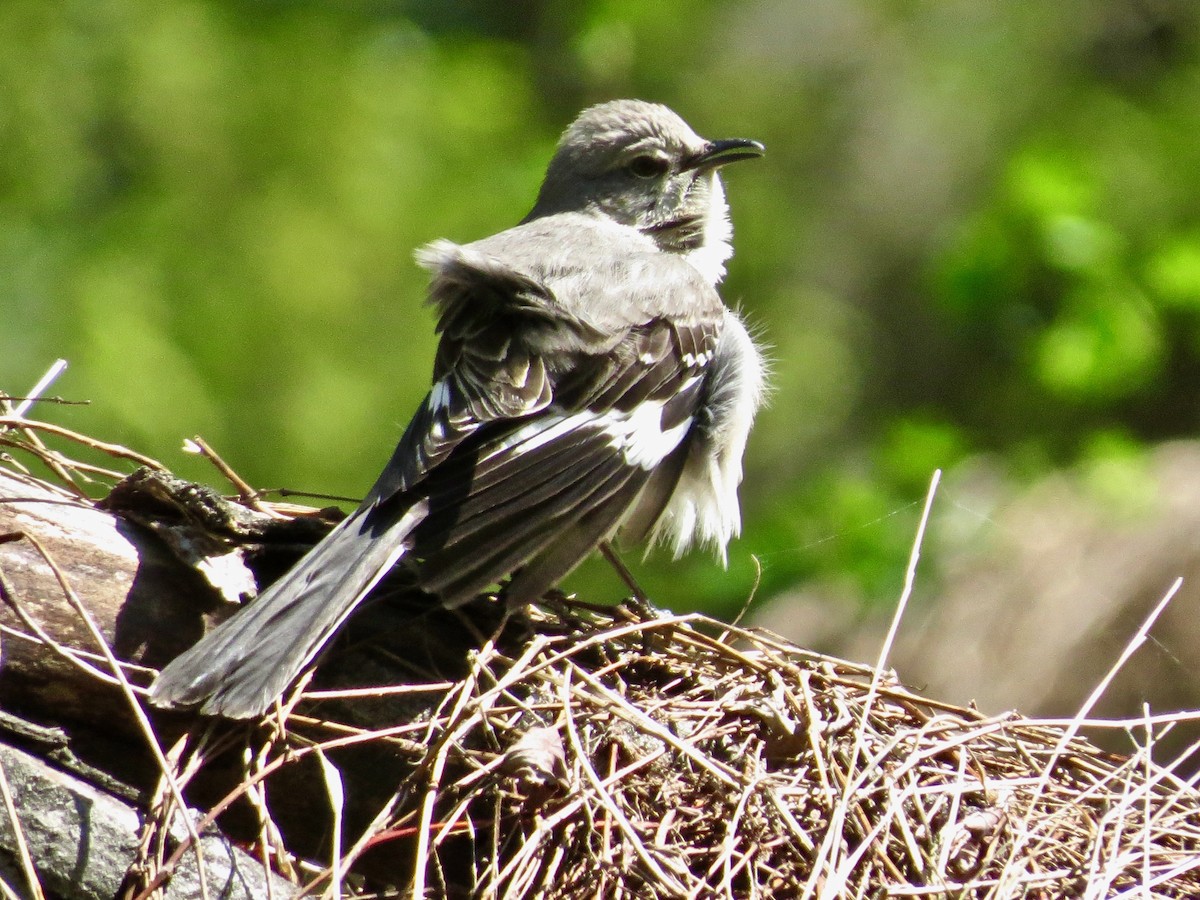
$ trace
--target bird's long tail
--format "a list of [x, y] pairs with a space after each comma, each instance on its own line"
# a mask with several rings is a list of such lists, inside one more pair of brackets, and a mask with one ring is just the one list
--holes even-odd
[[324, 646], [344, 620], [408, 550], [410, 534], [426, 513], [425, 504], [419, 503], [382, 528], [377, 520], [378, 508], [365, 505], [342, 522], [274, 585], [164, 668], [150, 689], [150, 700], [158, 706], [196, 708], [201, 713], [243, 719], [262, 714]]

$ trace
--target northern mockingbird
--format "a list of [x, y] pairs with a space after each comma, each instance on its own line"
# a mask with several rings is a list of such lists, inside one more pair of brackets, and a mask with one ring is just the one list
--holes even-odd
[[463, 246], [439, 240], [417, 252], [417, 259], [431, 274], [430, 300], [440, 316], [432, 388], [364, 502], [274, 585], [164, 668], [150, 690], [153, 703], [238, 718], [260, 715], [316, 655], [371, 589], [402, 559], [420, 588], [453, 607], [510, 576], [502, 591], [511, 605], [536, 601], [602, 542], [614, 536], [665, 541], [678, 556], [694, 542], [709, 545], [724, 559], [726, 543], [740, 530], [741, 457], [763, 391], [764, 363], [746, 328], [715, 291], [732, 251], [728, 210], [717, 170], [729, 163], [762, 155], [764, 147], [751, 139], [704, 141], [671, 109], [644, 101], [620, 100], [588, 108], [567, 128], [551, 161], [532, 212], [516, 227]]

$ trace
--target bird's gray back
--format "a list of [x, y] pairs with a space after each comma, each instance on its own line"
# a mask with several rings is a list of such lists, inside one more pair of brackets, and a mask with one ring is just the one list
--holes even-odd
[[562, 213], [539, 218], [464, 246], [465, 250], [481, 253], [543, 285], [561, 310], [595, 326], [600, 331], [608, 334], [664, 316], [701, 319], [719, 315], [723, 305], [713, 285], [680, 255], [661, 252], [652, 240], [637, 230], [600, 216], [584, 213]]

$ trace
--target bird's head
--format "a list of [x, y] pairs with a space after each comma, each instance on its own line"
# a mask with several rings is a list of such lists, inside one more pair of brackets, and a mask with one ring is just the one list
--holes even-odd
[[526, 220], [562, 212], [592, 212], [637, 229], [653, 239], [662, 251], [684, 255], [715, 283], [723, 275], [731, 234], [723, 188], [717, 171], [729, 162], [761, 156], [765, 150], [760, 143], [746, 139], [708, 141], [698, 136], [679, 116], [665, 106], [634, 100], [620, 100], [589, 107], [567, 128], [550, 163], [536, 203]]

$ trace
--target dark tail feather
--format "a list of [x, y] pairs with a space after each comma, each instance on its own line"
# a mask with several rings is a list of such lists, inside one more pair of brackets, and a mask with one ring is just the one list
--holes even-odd
[[405, 511], [396, 522], [381, 530], [368, 521], [373, 507], [360, 508], [329, 534], [277, 582], [255, 600], [166, 666], [150, 688], [150, 701], [163, 707], [196, 707], [200, 713], [236, 718], [260, 716], [316, 655], [353, 610], [409, 549], [409, 536], [428, 511], [423, 502]]

